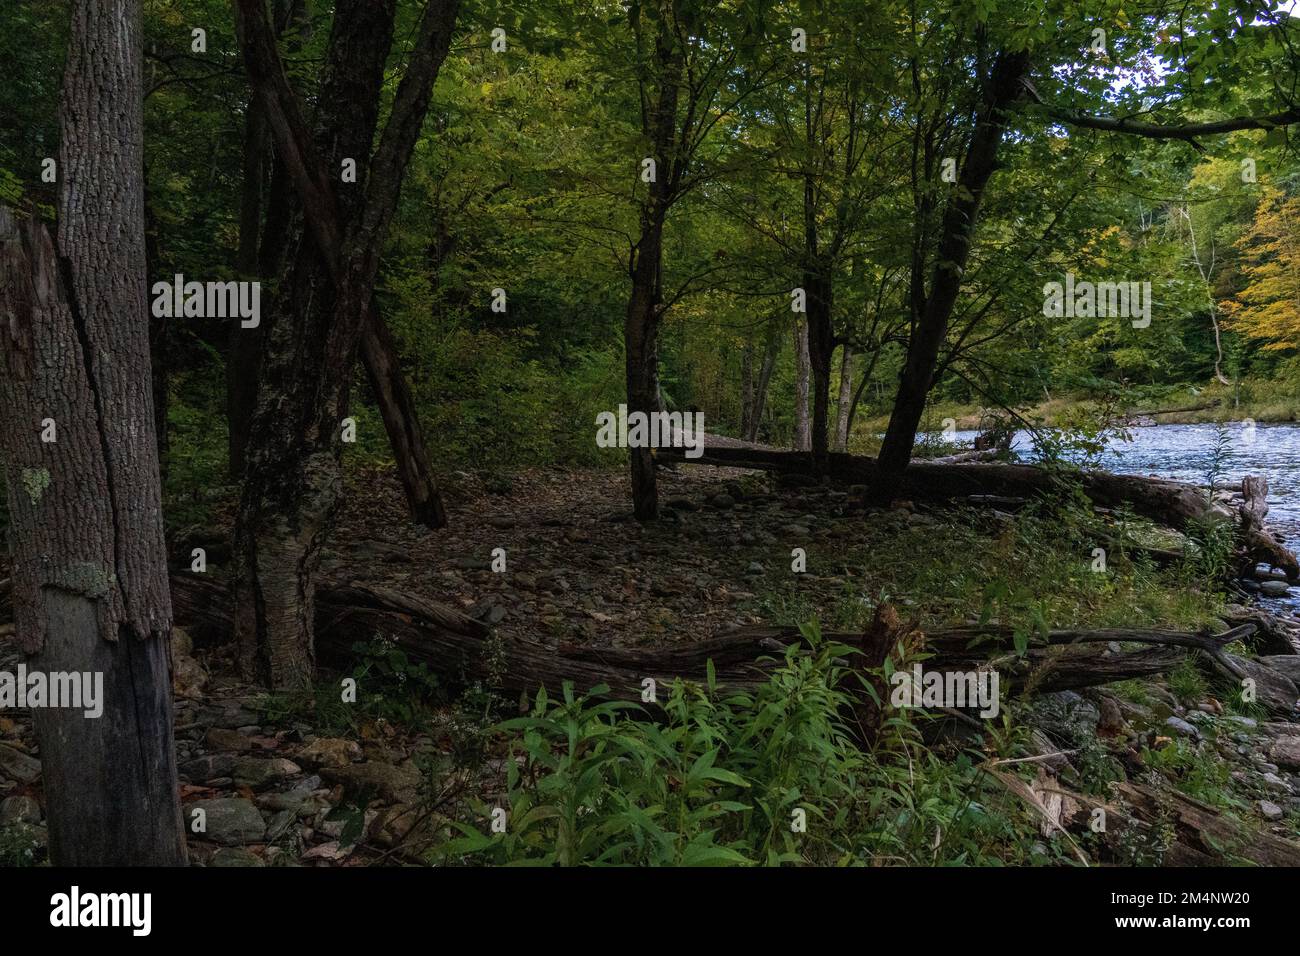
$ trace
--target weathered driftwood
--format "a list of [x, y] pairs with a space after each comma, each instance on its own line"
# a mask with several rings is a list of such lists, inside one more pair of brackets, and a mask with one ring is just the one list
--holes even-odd
[[1300, 655], [1300, 623], [1287, 619], [1256, 606], [1232, 605], [1220, 617], [1230, 627], [1252, 622], [1258, 628], [1251, 642], [1253, 649], [1262, 654], [1281, 655]]
[[[703, 683], [711, 660], [719, 685], [731, 691], [756, 688], [789, 647], [806, 643], [796, 627], [747, 626], [705, 639], [654, 648], [606, 648], [572, 645], [551, 646], [524, 638], [495, 636], [487, 625], [446, 606], [415, 595], [355, 583], [321, 587], [316, 598], [317, 654], [323, 663], [347, 667], [355, 657], [354, 645], [378, 637], [393, 641], [412, 661], [422, 662], [451, 687], [479, 683], [510, 695], [533, 694], [541, 686], [555, 693], [567, 681], [582, 693], [604, 684], [609, 698], [640, 700], [647, 677], [663, 689], [679, 678]], [[1251, 636], [1256, 626], [1248, 622], [1219, 635], [1137, 629], [1055, 630], [1039, 636], [1023, 654], [1016, 653], [1014, 632], [997, 626], [948, 628], [923, 634], [893, 617], [880, 616], [865, 633], [823, 633], [823, 638], [858, 648], [861, 669], [877, 668], [906, 636], [928, 655], [923, 666], [929, 671], [966, 672], [996, 666], [1003, 693], [1042, 693], [1083, 688], [1166, 673], [1194, 650], [1231, 679], [1254, 678], [1260, 701], [1276, 713], [1290, 714], [1298, 696], [1293, 681], [1279, 670], [1224, 652], [1225, 644]], [[171, 577], [175, 619], [200, 642], [220, 643], [230, 639], [230, 600], [226, 585], [208, 576], [178, 573]], [[1111, 652], [1110, 643], [1151, 645], [1146, 649]], [[0, 582], [0, 619], [5, 598]]]
[[1196, 866], [1233, 864], [1244, 862], [1262, 866], [1300, 866], [1300, 843], [1246, 825], [1193, 798], [1169, 789], [1158, 789], [1137, 783], [1117, 783], [1112, 785], [1116, 801], [1104, 802], [1085, 794], [1067, 792], [1068, 797], [1089, 812], [1075, 816], [1075, 828], [1082, 832], [1086, 827], [1091, 811], [1100, 807], [1106, 812], [1106, 828], [1102, 836], [1103, 842], [1116, 849], [1132, 842], [1132, 830], [1151, 835], [1154, 828], [1171, 828], [1172, 840], [1162, 853], [1161, 864], [1168, 866]]
[[[1095, 470], [1081, 470], [1073, 476], [1093, 504], [1105, 508], [1126, 507], [1138, 515], [1183, 531], [1198, 522], [1215, 519], [1236, 521], [1245, 547], [1242, 557], [1252, 563], [1265, 563], [1286, 573], [1289, 580], [1300, 580], [1300, 566], [1295, 555], [1262, 527], [1262, 493], [1268, 489], [1263, 479], [1253, 479], [1245, 504], [1236, 510], [1210, 500], [1204, 491], [1191, 484], [1152, 477], [1114, 474]], [[1034, 465], [969, 462], [939, 463], [916, 460], [907, 467], [901, 480], [898, 496], [915, 500], [948, 501], [989, 494], [1005, 498], [1040, 498], [1058, 490], [1058, 475]], [[714, 447], [706, 444], [700, 457], [686, 459], [679, 448], [662, 449], [664, 456], [689, 463], [763, 470], [784, 474], [812, 474], [811, 455], [803, 452]], [[826, 470], [827, 477], [870, 486], [879, 476], [874, 458], [830, 452]]]
[[[1106, 629], [1090, 631], [1056, 630], [1039, 639], [1050, 648], [1103, 642], [1136, 643], [1180, 648], [1198, 652], [1209, 667], [1233, 682], [1252, 681], [1254, 694], [1259, 703], [1278, 716], [1287, 717], [1294, 715], [1300, 692], [1292, 679], [1274, 667], [1230, 653], [1225, 648], [1233, 642], [1250, 638], [1258, 629], [1254, 622], [1245, 622], [1218, 635], [1210, 635], [1158, 630], [1126, 629]], [[947, 662], [955, 652], [955, 646], [979, 646], [979, 642], [992, 638], [1005, 645], [1012, 635], [1006, 629], [994, 627], [971, 627], [948, 630], [931, 637], [927, 646]]]
[[[665, 687], [678, 677], [703, 682], [708, 662], [712, 660], [718, 682], [729, 689], [749, 689], [764, 680], [771, 661], [780, 658], [790, 645], [804, 642], [796, 628], [751, 626], [696, 641], [655, 648], [601, 648], [567, 645], [555, 647], [519, 638], [492, 638], [487, 626], [454, 610], [411, 595], [355, 584], [322, 588], [317, 595], [317, 650], [326, 663], [345, 664], [353, 658], [352, 645], [379, 635], [396, 642], [412, 660], [424, 662], [447, 683], [460, 686], [478, 681], [510, 694], [533, 693], [542, 685], [555, 692], [567, 680], [583, 693], [602, 683], [610, 688], [609, 697], [639, 700], [646, 677]], [[997, 665], [1005, 692], [1045, 692], [1081, 688], [1167, 672], [1183, 660], [1188, 649], [1217, 653], [1225, 641], [1252, 632], [1248, 624], [1218, 638], [1175, 632], [1131, 630], [1055, 631], [1021, 657], [1014, 653], [1014, 635], [996, 628], [958, 628], [924, 635], [927, 670], [966, 671]], [[177, 620], [191, 629], [197, 638], [225, 640], [229, 633], [229, 602], [222, 585], [199, 576], [179, 574], [173, 577], [173, 599]], [[863, 650], [862, 667], [876, 667], [898, 639], [881, 651], [878, 630], [865, 634], [827, 633], [822, 636]], [[1151, 644], [1151, 649], [1111, 653], [1104, 645], [1113, 641]]]

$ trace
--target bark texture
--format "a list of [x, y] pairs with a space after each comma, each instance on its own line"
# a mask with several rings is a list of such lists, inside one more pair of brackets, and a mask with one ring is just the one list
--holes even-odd
[[57, 865], [182, 865], [185, 859], [173, 744], [169, 644], [171, 607], [166, 566], [151, 378], [145, 254], [141, 84], [142, 22], [139, 0], [77, 0], [71, 6], [72, 26], [62, 89], [58, 250], [42, 223], [0, 208], [0, 355], [0, 439], [9, 491], [14, 607], [18, 638], [33, 670], [103, 673], [103, 716], [88, 719], [81, 709], [39, 708], [33, 712], [44, 778], [52, 861]]
[[[235, 628], [244, 669], [278, 689], [308, 685], [314, 665], [314, 581], [321, 547], [333, 523], [341, 490], [341, 426], [347, 416], [350, 374], [364, 338], [385, 234], [395, 208], [404, 171], [422, 126], [438, 71], [447, 53], [458, 6], [456, 0], [431, 0], [417, 24], [411, 53], [378, 146], [372, 150], [388, 51], [393, 40], [395, 1], [341, 0], [336, 4], [315, 136], [310, 136], [283, 69], [263, 5], [256, 0], [236, 0], [236, 21], [247, 71], [267, 115], [268, 124], [302, 204], [304, 228], [281, 281], [268, 328], [235, 537]], [[356, 160], [357, 183], [337, 182], [345, 159]]]
[[990, 77], [985, 102], [976, 121], [953, 195], [945, 208], [929, 292], [918, 312], [888, 427], [879, 455], [880, 474], [872, 494], [882, 500], [894, 496], [902, 470], [908, 465], [949, 324], [961, 287], [973, 244], [980, 206], [986, 185], [996, 167], [998, 150], [1005, 131], [1008, 108], [1024, 95], [1023, 80], [1029, 68], [1029, 54], [1025, 51], [999, 53]]

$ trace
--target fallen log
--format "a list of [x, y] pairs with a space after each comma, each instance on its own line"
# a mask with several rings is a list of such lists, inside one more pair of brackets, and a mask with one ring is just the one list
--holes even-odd
[[1132, 411], [1125, 413], [1124, 418], [1148, 417], [1166, 414], [1182, 413], [1206, 410], [1217, 407], [1221, 404], [1220, 400], [1213, 400], [1208, 402], [1187, 406], [1172, 408]]
[[[1182, 531], [1208, 520], [1235, 521], [1243, 541], [1243, 562], [1267, 564], [1285, 572], [1289, 581], [1300, 580], [1300, 564], [1294, 554], [1262, 527], [1260, 494], [1268, 485], [1257, 478], [1244, 507], [1233, 510], [1215, 502], [1194, 485], [1171, 480], [1082, 469], [1071, 475], [1094, 505], [1104, 508], [1126, 507], [1140, 516]], [[991, 495], [1006, 498], [1049, 498], [1061, 488], [1059, 475], [1035, 465], [971, 462], [937, 463], [915, 459], [904, 472], [899, 486], [898, 497], [928, 501], [951, 501], [977, 495]], [[661, 455], [690, 463], [761, 470], [785, 474], [812, 475], [812, 459], [808, 452], [711, 447], [706, 443], [701, 456], [687, 459], [680, 448], [661, 449]], [[844, 482], [872, 485], [880, 476], [874, 458], [831, 452], [828, 457], [825, 475]]]
[[[1168, 866], [1198, 866], [1246, 862], [1262, 866], [1300, 866], [1300, 843], [1246, 825], [1224, 815], [1213, 807], [1171, 789], [1158, 789], [1137, 783], [1118, 783], [1112, 785], [1116, 796], [1124, 802], [1126, 810], [1108, 809], [1108, 834], [1120, 835], [1126, 826], [1153, 827], [1172, 827], [1174, 842], [1164, 850], [1161, 863]], [[1085, 796], [1075, 795], [1085, 805], [1092, 802]]]
[[[607, 698], [640, 701], [647, 677], [666, 690], [678, 678], [704, 683], [710, 661], [719, 686], [728, 691], [751, 690], [761, 684], [790, 647], [807, 645], [797, 628], [750, 626], [696, 641], [651, 648], [606, 648], [570, 645], [550, 646], [533, 640], [497, 636], [487, 625], [445, 605], [411, 594], [353, 583], [320, 587], [315, 599], [317, 655], [323, 663], [346, 669], [356, 660], [355, 645], [378, 637], [392, 642], [415, 663], [423, 663], [450, 687], [478, 684], [511, 695], [533, 695], [542, 686], [555, 693], [568, 681], [582, 694], [604, 684]], [[903, 637], [913, 634], [926, 653], [925, 670], [967, 673], [996, 666], [1002, 692], [1033, 693], [1073, 690], [1168, 672], [1184, 659], [1188, 650], [1203, 652], [1229, 675], [1256, 677], [1262, 702], [1279, 701], [1274, 710], [1288, 710], [1296, 702], [1290, 680], [1270, 668], [1223, 653], [1223, 646], [1256, 630], [1248, 623], [1217, 636], [1157, 630], [1123, 629], [1049, 631], [1022, 654], [1015, 652], [1013, 631], [996, 627], [957, 627], [923, 634], [879, 613], [875, 624], [864, 633], [824, 633], [822, 638], [855, 648], [861, 653], [854, 665], [867, 671], [879, 667]], [[232, 633], [229, 593], [224, 583], [204, 575], [174, 573], [170, 582], [175, 620], [200, 644], [225, 643]], [[1101, 646], [1116, 642], [1150, 644], [1147, 650], [1112, 652]]]
[[[392, 641], [414, 661], [423, 663], [449, 685], [462, 686], [478, 682], [510, 694], [534, 694], [540, 685], [555, 693], [568, 680], [582, 693], [603, 683], [613, 698], [640, 700], [646, 677], [665, 689], [677, 678], [703, 682], [711, 660], [720, 685], [730, 690], [748, 690], [765, 681], [771, 666], [792, 645], [805, 643], [797, 628], [749, 626], [701, 640], [654, 648], [604, 648], [569, 645], [554, 647], [525, 639], [494, 637], [485, 624], [423, 598], [354, 584], [320, 588], [316, 600], [317, 651], [321, 661], [346, 667], [355, 659], [354, 644], [379, 636]], [[997, 664], [1004, 690], [1040, 693], [1077, 689], [1168, 672], [1185, 658], [1185, 649], [1216, 649], [1216, 639], [1193, 634], [1142, 630], [1054, 631], [1022, 657], [1015, 654], [1013, 634], [992, 628], [960, 628], [925, 634], [926, 670], [969, 672]], [[229, 599], [220, 585], [196, 575], [174, 574], [172, 588], [176, 619], [200, 638], [224, 640], [229, 633]], [[826, 633], [823, 637], [861, 650], [860, 667], [878, 667], [897, 642], [897, 636], [882, 650], [877, 635]], [[1164, 645], [1114, 654], [1097, 645], [1115, 641]], [[1235, 636], [1248, 634], [1254, 626], [1248, 625], [1228, 633]]]

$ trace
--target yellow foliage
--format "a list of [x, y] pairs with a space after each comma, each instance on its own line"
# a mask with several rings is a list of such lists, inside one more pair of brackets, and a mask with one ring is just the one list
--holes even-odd
[[1278, 350], [1300, 348], [1300, 196], [1288, 197], [1280, 190], [1268, 187], [1261, 198], [1251, 227], [1237, 242], [1243, 256], [1242, 272], [1248, 282], [1235, 298], [1222, 304], [1229, 327], [1250, 338], [1262, 341], [1265, 349]]

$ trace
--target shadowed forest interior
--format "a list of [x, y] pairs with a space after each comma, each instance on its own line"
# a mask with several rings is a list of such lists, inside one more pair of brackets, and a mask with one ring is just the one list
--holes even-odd
[[[800, 0], [3, 0], [0, 35], [0, 465], [0, 864], [272, 866], [473, 865], [1300, 865], [1300, 353], [1300, 17], [1290, 0]], [[58, 675], [77, 675], [78, 706], [55, 700]]]

